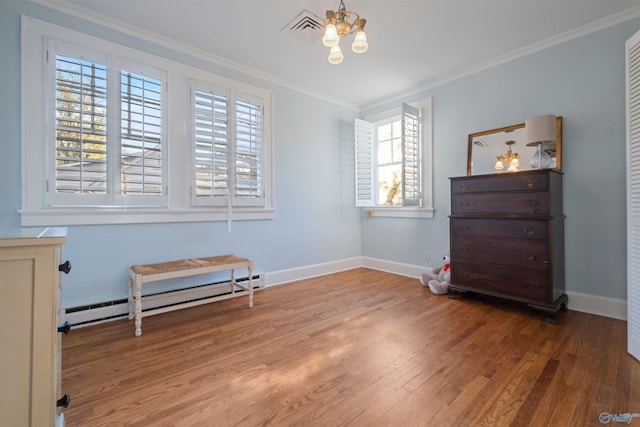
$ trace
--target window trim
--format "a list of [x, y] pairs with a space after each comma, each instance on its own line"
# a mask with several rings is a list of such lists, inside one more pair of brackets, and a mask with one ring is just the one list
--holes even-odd
[[[220, 76], [205, 70], [178, 63], [166, 58], [156, 56], [128, 47], [23, 15], [21, 29], [21, 94], [22, 206], [18, 211], [23, 226], [44, 226], [65, 225], [216, 221], [273, 219], [275, 211], [273, 207], [272, 144], [272, 91]], [[166, 72], [166, 115], [168, 119], [166, 125], [166, 175], [164, 179], [167, 202], [163, 207], [137, 206], [83, 206], [49, 207], [46, 202], [47, 179], [51, 166], [47, 163], [43, 145], [51, 126], [41, 126], [50, 114], [43, 96], [46, 86], [46, 46], [49, 39], [57, 40], [101, 52], [112, 53], [124, 59], [131, 60]], [[198, 207], [191, 204], [192, 171], [193, 163], [188, 150], [183, 149], [184, 143], [190, 141], [190, 129], [180, 124], [191, 122], [189, 79], [195, 79], [222, 86], [262, 99], [264, 110], [263, 120], [264, 156], [264, 204], [260, 207], [235, 207], [231, 213], [226, 207]]]
[[[434, 218], [433, 197], [433, 161], [432, 138], [432, 98], [428, 97], [414, 102], [407, 103], [408, 105], [422, 110], [423, 121], [422, 128], [422, 206], [396, 206], [392, 207], [376, 206], [362, 206], [366, 217], [419, 218]], [[401, 116], [402, 110], [401, 106], [393, 108], [363, 118], [367, 122], [374, 123], [382, 121], [391, 117]]]

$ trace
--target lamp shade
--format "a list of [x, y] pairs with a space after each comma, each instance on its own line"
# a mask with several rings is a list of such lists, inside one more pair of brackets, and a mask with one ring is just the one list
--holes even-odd
[[532, 117], [526, 119], [525, 124], [525, 134], [527, 146], [534, 146], [541, 143], [544, 144], [555, 143], [557, 132], [556, 115], [541, 115]]

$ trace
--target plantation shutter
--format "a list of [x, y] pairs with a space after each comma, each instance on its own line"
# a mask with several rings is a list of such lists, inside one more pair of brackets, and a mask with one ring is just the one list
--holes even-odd
[[419, 109], [406, 104], [402, 104], [401, 130], [402, 138], [403, 161], [402, 168], [402, 206], [420, 206], [421, 202], [421, 162], [420, 147], [421, 121]]
[[264, 119], [263, 100], [256, 97], [235, 93], [229, 89], [202, 82], [192, 81], [192, 138], [195, 173], [195, 183], [192, 200], [194, 205], [205, 206], [263, 206], [265, 201], [264, 176]]
[[355, 205], [358, 207], [371, 207], [375, 205], [374, 182], [374, 163], [373, 151], [375, 124], [356, 118], [355, 121]]
[[264, 194], [262, 177], [263, 173], [263, 108], [261, 100], [243, 96], [235, 100], [235, 118], [234, 171], [234, 206], [258, 206], [263, 204]]
[[121, 80], [121, 195], [133, 195], [158, 196], [163, 194], [162, 168], [163, 114], [162, 81], [122, 70]]
[[60, 55], [56, 55], [55, 72], [55, 193], [107, 194], [107, 72], [106, 65], [93, 62], [83, 59]]
[[626, 42], [627, 124], [627, 237], [627, 290], [628, 352], [640, 360], [640, 31]]
[[229, 141], [228, 118], [229, 114], [228, 101], [228, 93], [221, 89], [213, 89], [206, 90], [193, 90], [193, 117], [194, 123], [193, 128], [195, 175], [195, 198], [197, 203], [198, 199], [209, 198], [218, 198], [220, 202], [212, 204], [227, 205], [226, 199], [229, 195], [228, 185], [229, 169]]

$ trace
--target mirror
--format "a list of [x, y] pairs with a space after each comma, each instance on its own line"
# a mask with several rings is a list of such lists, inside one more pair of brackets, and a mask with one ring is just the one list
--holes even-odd
[[[515, 125], [470, 134], [468, 138], [467, 169], [467, 176], [483, 174], [502, 173], [514, 171], [520, 171], [533, 169], [530, 165], [530, 160], [538, 148], [527, 146], [525, 140], [525, 123]], [[546, 147], [545, 151], [552, 157], [552, 169], [562, 171], [562, 117], [556, 117], [557, 135], [555, 147]], [[517, 161], [511, 161], [517, 157]]]

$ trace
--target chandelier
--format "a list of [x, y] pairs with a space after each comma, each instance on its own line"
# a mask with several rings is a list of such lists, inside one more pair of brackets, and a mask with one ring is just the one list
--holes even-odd
[[494, 168], [496, 171], [500, 171], [504, 169], [504, 163], [507, 163], [509, 166], [507, 170], [509, 172], [513, 172], [518, 170], [519, 166], [519, 154], [513, 152], [511, 147], [515, 144], [515, 141], [511, 140], [504, 142], [508, 147], [507, 154], [497, 156], [497, 160]]
[[355, 32], [354, 40], [351, 47], [354, 53], [363, 53], [367, 51], [368, 47], [367, 39], [364, 30], [366, 20], [359, 17], [357, 13], [346, 10], [343, 0], [341, 0], [339, 7], [337, 11], [327, 10], [324, 25], [325, 30], [322, 41], [325, 46], [330, 48], [328, 59], [331, 64], [340, 64], [344, 58], [342, 51], [339, 45], [340, 39]]

